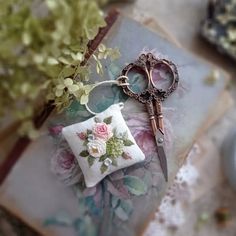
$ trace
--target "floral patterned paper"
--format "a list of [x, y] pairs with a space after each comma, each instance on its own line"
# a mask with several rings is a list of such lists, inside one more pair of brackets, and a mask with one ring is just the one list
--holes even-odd
[[[136, 107], [139, 112], [138, 115], [132, 112], [134, 105], [130, 100], [126, 101], [127, 97], [116, 87], [112, 87], [111, 93], [104, 93], [99, 100], [93, 101], [97, 111], [101, 111], [111, 104], [116, 103], [121, 101], [125, 102], [124, 113], [127, 124], [134, 138], [138, 145], [145, 154], [146, 158], [142, 165], [137, 164], [135, 166], [119, 170], [111, 174], [95, 186], [90, 188], [85, 188], [83, 182], [83, 178], [78, 179], [77, 185], [74, 185], [75, 192], [80, 202], [78, 208], [87, 209], [75, 218], [70, 219], [70, 223], [63, 226], [65, 227], [74, 228], [75, 232], [82, 235], [87, 235], [96, 236], [100, 230], [105, 235], [109, 235], [110, 232], [117, 229], [120, 235], [125, 234], [130, 235], [129, 220], [135, 210], [135, 198], [149, 199], [150, 194], [156, 195], [162, 183], [162, 174], [157, 157], [156, 150], [156, 146], [145, 108], [144, 106]], [[176, 113], [176, 109], [171, 107], [163, 107], [164, 117], [165, 137], [166, 147], [169, 151], [172, 147], [174, 137], [172, 125], [169, 120], [174, 118]], [[82, 117], [86, 119], [84, 108], [74, 103], [68, 111], [68, 116], [77, 117]], [[57, 214], [45, 220], [45, 225], [61, 225], [61, 216]], [[116, 74], [122, 69], [115, 64], [110, 64], [108, 72], [110, 79], [114, 79]], [[63, 147], [64, 143], [57, 131], [61, 129], [61, 124], [50, 128], [52, 134]], [[180, 88], [176, 92], [180, 98], [185, 94], [188, 89], [185, 83], [184, 86], [180, 85]], [[87, 137], [86, 132], [78, 132], [77, 137], [85, 141]], [[104, 131], [104, 138], [111, 132], [104, 127], [99, 127]], [[76, 221], [85, 227], [81, 229], [76, 226]], [[102, 224], [103, 221], [111, 222], [106, 225]], [[88, 228], [93, 228], [92, 232], [87, 232]], [[96, 224], [91, 225], [91, 222], [96, 222]]]
[[[148, 122], [145, 110], [138, 115], [128, 114], [125, 118], [131, 132], [139, 146], [146, 155], [146, 159], [144, 164], [116, 171], [108, 176], [94, 187], [86, 188], [82, 176], [78, 179], [77, 183], [72, 186], [79, 200], [79, 209], [84, 209], [77, 218], [71, 218], [70, 214], [66, 212], [62, 218], [61, 213], [44, 220], [45, 225], [62, 225], [65, 227], [74, 228], [75, 232], [82, 235], [89, 235], [93, 236], [98, 235], [98, 230], [103, 230], [104, 235], [109, 235], [112, 226], [121, 232], [126, 232], [126, 226], [135, 209], [134, 199], [143, 197], [148, 199], [149, 194], [159, 187], [161, 183], [162, 176], [159, 165], [153, 159], [156, 155], [155, 146], [155, 142], [153, 138], [151, 128]], [[107, 124], [101, 120], [94, 119], [94, 127], [88, 132], [81, 132], [77, 133], [77, 138], [85, 142], [86, 149], [86, 141], [88, 137], [88, 133], [96, 134], [106, 140], [113, 137], [109, 122], [106, 119]], [[60, 129], [61, 125], [50, 128], [50, 131], [61, 147], [60, 151], [63, 152], [63, 149], [68, 149], [68, 145], [57, 131]], [[172, 148], [173, 134], [172, 128], [168, 119], [165, 119], [165, 128], [167, 149]], [[168, 117], [172, 117], [176, 113], [174, 108], [163, 108]], [[98, 223], [100, 217], [112, 223], [105, 225]], [[78, 228], [77, 222], [85, 227]], [[129, 111], [129, 103], [127, 102], [126, 107]], [[93, 225], [92, 222], [98, 222]]]

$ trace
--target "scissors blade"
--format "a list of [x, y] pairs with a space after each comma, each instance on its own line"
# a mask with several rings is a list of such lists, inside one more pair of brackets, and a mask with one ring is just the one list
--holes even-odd
[[168, 182], [168, 175], [167, 160], [165, 152], [164, 143], [164, 134], [158, 129], [155, 134], [155, 138], [157, 146], [157, 151], [160, 162], [161, 168], [163, 172], [166, 182]]

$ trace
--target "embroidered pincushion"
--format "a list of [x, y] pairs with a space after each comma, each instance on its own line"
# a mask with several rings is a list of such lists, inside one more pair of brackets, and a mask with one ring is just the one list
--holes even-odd
[[83, 173], [86, 185], [88, 187], [94, 186], [106, 176], [117, 170], [127, 167], [144, 160], [145, 158], [144, 154], [138, 146], [130, 132], [121, 113], [122, 104], [116, 104], [111, 106], [106, 110], [83, 122], [71, 125], [63, 128], [62, 133], [77, 159]]

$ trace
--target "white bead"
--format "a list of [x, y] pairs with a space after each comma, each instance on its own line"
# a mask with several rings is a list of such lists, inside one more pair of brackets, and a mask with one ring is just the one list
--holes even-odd
[[105, 163], [103, 164], [107, 166], [107, 167], [111, 165], [112, 164], [112, 160], [110, 158], [106, 158], [103, 163]]

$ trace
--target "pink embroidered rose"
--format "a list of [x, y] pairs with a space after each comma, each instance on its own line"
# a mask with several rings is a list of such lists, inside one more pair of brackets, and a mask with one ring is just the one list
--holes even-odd
[[80, 169], [77, 161], [74, 155], [69, 151], [64, 149], [59, 149], [52, 158], [51, 161], [51, 170], [58, 178], [61, 181], [67, 185], [72, 185], [78, 182], [79, 182], [82, 173]]
[[103, 123], [96, 123], [93, 128], [93, 134], [94, 134], [96, 138], [102, 139], [106, 141], [112, 137], [113, 135], [111, 128], [111, 126], [106, 124], [107, 123], [101, 122]]
[[79, 132], [81, 133], [76, 133], [78, 137], [82, 140], [85, 140], [87, 138], [87, 134], [84, 132]]

